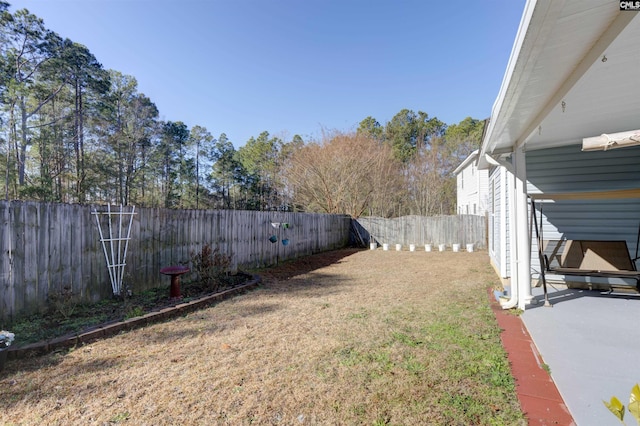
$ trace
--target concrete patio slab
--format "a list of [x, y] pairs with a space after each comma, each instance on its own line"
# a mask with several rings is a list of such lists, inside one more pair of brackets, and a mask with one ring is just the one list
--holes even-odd
[[552, 379], [544, 368], [539, 354], [520, 316], [511, 311], [503, 310], [495, 300], [491, 305], [501, 331], [501, 340], [508, 357], [512, 374], [515, 379], [516, 391], [521, 407], [527, 419], [527, 424], [531, 426], [538, 425], [542, 426], [555, 425], [573, 426], [575, 423], [566, 406]]
[[[637, 359], [640, 354], [640, 295], [626, 292], [622, 293], [568, 288], [564, 285], [548, 284], [549, 299], [554, 307], [543, 307], [543, 288], [533, 288], [533, 294], [538, 304], [529, 305], [521, 317], [544, 363], [548, 365], [553, 379], [564, 401], [578, 426], [594, 426], [620, 424], [604, 405], [603, 400], [608, 400], [615, 395], [627, 406], [631, 389], [640, 380], [640, 364]], [[627, 425], [635, 423], [628, 411], [625, 417]]]

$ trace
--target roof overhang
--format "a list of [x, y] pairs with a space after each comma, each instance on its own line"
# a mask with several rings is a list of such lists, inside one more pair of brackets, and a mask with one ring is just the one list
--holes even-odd
[[618, 2], [607, 0], [528, 0], [525, 8], [500, 91], [494, 105], [479, 157], [480, 166], [488, 166], [484, 154], [495, 155], [525, 144], [526, 150], [539, 149], [581, 143], [583, 139], [596, 135], [627, 131], [640, 128], [640, 86], [635, 79], [635, 70], [640, 69], [640, 19], [637, 12], [620, 11]]
[[456, 175], [461, 171], [466, 168], [469, 164], [477, 159], [479, 152], [479, 150], [475, 150], [456, 168], [453, 172], [453, 174]]

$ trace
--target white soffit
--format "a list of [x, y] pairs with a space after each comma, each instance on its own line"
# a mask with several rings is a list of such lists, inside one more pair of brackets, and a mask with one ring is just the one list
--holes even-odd
[[554, 146], [580, 143], [584, 137], [638, 128], [640, 124], [640, 85], [634, 83], [635, 70], [640, 69], [640, 19], [635, 18], [640, 13], [620, 11], [618, 3], [607, 0], [531, 0], [527, 3], [512, 55], [499, 96], [493, 109], [490, 126], [483, 142], [482, 153], [489, 153], [525, 143], [528, 150]]

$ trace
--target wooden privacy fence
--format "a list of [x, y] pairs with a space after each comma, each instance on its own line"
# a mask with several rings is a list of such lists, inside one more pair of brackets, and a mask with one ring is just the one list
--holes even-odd
[[[257, 268], [278, 263], [280, 261], [346, 246], [349, 236], [350, 220], [349, 216], [299, 213], [215, 210], [175, 210], [152, 208], [136, 208], [133, 219], [123, 281], [136, 292], [169, 283], [169, 278], [161, 275], [159, 269], [165, 266], [189, 263], [192, 253], [198, 252], [205, 243], [232, 257], [232, 268]], [[0, 321], [44, 308], [50, 294], [60, 294], [65, 287], [81, 300], [94, 301], [111, 295], [112, 290], [96, 220], [91, 211], [105, 211], [107, 206], [94, 206], [13, 201], [0, 201]]]
[[452, 216], [437, 216], [433, 217], [415, 216], [407, 216], [390, 219], [375, 217], [362, 217], [357, 219], [356, 229], [365, 243], [373, 242], [392, 245], [401, 244], [405, 247], [411, 244], [418, 246], [426, 244], [446, 244], [449, 248], [454, 244], [460, 244], [464, 247], [468, 244], [474, 244], [475, 248], [486, 249], [486, 236], [487, 230], [485, 217], [474, 215], [454, 215]]

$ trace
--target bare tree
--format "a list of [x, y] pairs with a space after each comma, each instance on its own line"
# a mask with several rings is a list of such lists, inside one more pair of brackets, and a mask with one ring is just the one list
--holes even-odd
[[399, 189], [401, 180], [400, 167], [390, 147], [363, 133], [342, 133], [336, 132], [325, 137], [322, 142], [310, 143], [296, 150], [292, 155], [283, 172], [295, 203], [306, 211], [349, 214], [355, 218], [372, 209], [376, 202], [392, 197]]
[[433, 138], [428, 148], [424, 147], [417, 152], [406, 168], [406, 174], [408, 193], [406, 206], [412, 214], [427, 216], [451, 214], [455, 206], [455, 187], [451, 172], [452, 168], [450, 158], [445, 142], [442, 138]]

